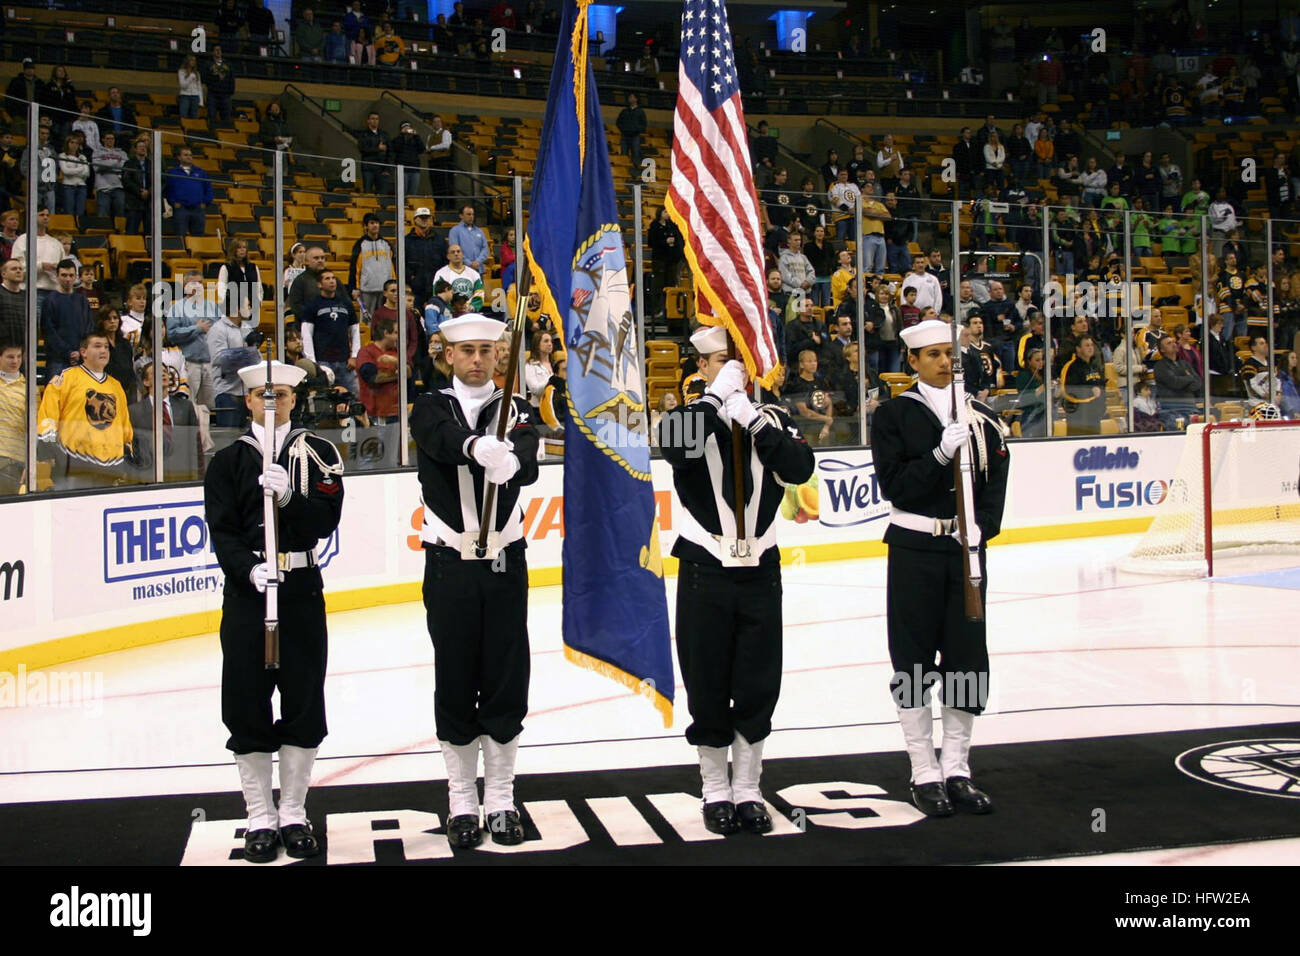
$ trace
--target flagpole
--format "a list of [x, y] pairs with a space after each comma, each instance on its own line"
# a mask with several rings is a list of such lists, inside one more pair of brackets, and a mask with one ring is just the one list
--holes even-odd
[[[744, 459], [742, 447], [742, 429], [733, 419], [732, 424], [732, 456], [734, 503], [733, 509], [736, 528], [736, 558], [749, 558], [751, 548], [746, 536], [744, 488]], [[728, 356], [732, 361], [739, 358], [734, 337], [728, 336]]]
[[[641, 369], [642, 419], [648, 443], [649, 437], [649, 398], [647, 382], [648, 371], [647, 366], [648, 355], [645, 334], [643, 237], [642, 188], [640, 182], [634, 182], [632, 186], [633, 198], [633, 230], [634, 234], [633, 257], [634, 275], [636, 338], [637, 362]], [[616, 355], [615, 360], [620, 361]]]

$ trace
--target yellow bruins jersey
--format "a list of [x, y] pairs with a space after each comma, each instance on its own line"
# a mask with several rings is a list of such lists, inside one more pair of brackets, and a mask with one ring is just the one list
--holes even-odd
[[73, 366], [51, 380], [45, 389], [38, 411], [38, 433], [40, 440], [57, 443], [69, 457], [105, 467], [120, 464], [133, 438], [125, 393], [117, 380], [105, 372], [97, 376], [81, 366]]
[[26, 430], [27, 388], [25, 376], [19, 374], [15, 378], [7, 380], [0, 377], [0, 457], [22, 462], [26, 459]]

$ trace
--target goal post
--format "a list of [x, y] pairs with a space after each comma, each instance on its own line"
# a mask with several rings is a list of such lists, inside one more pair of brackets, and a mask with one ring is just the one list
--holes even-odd
[[1300, 554], [1300, 421], [1249, 420], [1240, 422], [1194, 424], [1188, 428], [1177, 472], [1150, 526], [1129, 555], [1118, 563], [1121, 570], [1139, 573], [1214, 576], [1215, 559], [1254, 554]]

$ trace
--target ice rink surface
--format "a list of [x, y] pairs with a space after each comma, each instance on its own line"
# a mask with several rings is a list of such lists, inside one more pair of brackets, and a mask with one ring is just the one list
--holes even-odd
[[[980, 744], [1060, 739], [1292, 721], [1300, 717], [1300, 646], [1293, 589], [1241, 581], [1139, 576], [1114, 569], [1136, 538], [1113, 537], [994, 547], [989, 554], [988, 639], [992, 658], [990, 707], [976, 723], [972, 767], [978, 777]], [[60, 669], [102, 674], [102, 698], [80, 708], [24, 707], [0, 709], [0, 803], [236, 790], [237, 781], [220, 718], [220, 649], [215, 635], [203, 635], [60, 665]], [[785, 569], [785, 651], [782, 693], [765, 755], [770, 758], [896, 751], [905, 762], [891, 698], [885, 627], [885, 560], [796, 565]], [[314, 786], [443, 779], [443, 766], [434, 731], [432, 653], [422, 604], [410, 603], [331, 614], [327, 708], [330, 730], [315, 767]], [[666, 729], [647, 701], [564, 660], [560, 632], [560, 588], [531, 591], [530, 631], [533, 654], [530, 706], [516, 770], [522, 774], [689, 764], [696, 756], [681, 735], [689, 719], [679, 677], [675, 727]], [[1194, 864], [1294, 862], [1298, 840], [1118, 854], [1065, 862]], [[1215, 570], [1237, 576], [1255, 568], [1241, 563]], [[667, 581], [671, 609], [676, 579]]]

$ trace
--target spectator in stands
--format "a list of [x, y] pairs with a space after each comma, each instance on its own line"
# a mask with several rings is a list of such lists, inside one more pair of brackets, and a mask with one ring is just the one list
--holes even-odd
[[124, 99], [120, 89], [115, 86], [108, 90], [108, 103], [95, 114], [99, 119], [99, 131], [101, 138], [104, 132], [112, 131], [123, 137], [129, 138], [137, 133], [137, 124], [134, 110]]
[[66, 140], [63, 151], [58, 154], [58, 162], [60, 178], [59, 195], [59, 212], [80, 217], [84, 215], [87, 195], [87, 186], [91, 173], [91, 164], [82, 153], [83, 140], [79, 133], [70, 133]]
[[360, 350], [360, 327], [356, 313], [346, 296], [340, 294], [337, 278], [331, 270], [323, 269], [319, 277], [319, 290], [316, 298], [305, 306], [300, 327], [305, 357], [332, 370], [336, 386], [342, 386], [355, 396], [357, 388], [356, 374], [356, 358]]
[[885, 206], [890, 215], [884, 224], [884, 232], [887, 266], [890, 272], [902, 273], [907, 270], [910, 261], [908, 247], [912, 237], [912, 223], [899, 217], [898, 212], [899, 201], [894, 193], [888, 193], [885, 198]]
[[666, 316], [665, 289], [676, 286], [681, 264], [684, 260], [683, 241], [679, 228], [669, 217], [665, 206], [660, 206], [648, 231], [648, 243], [652, 253], [651, 270], [651, 312], [658, 317]]
[[238, 49], [240, 32], [244, 30], [246, 21], [242, 5], [236, 6], [236, 0], [223, 0], [222, 5], [215, 18], [218, 29], [218, 36], [234, 50]]
[[16, 495], [24, 485], [26, 476], [27, 394], [26, 378], [23, 371], [23, 356], [25, 346], [20, 339], [0, 338], [0, 496]]
[[472, 204], [466, 203], [460, 208], [460, 221], [449, 230], [448, 244], [460, 246], [466, 264], [478, 274], [483, 272], [491, 255], [490, 243], [484, 231], [475, 224], [475, 211]]
[[861, 200], [862, 216], [861, 232], [864, 254], [864, 268], [870, 272], [885, 273], [887, 266], [887, 257], [884, 230], [885, 221], [892, 218], [890, 211], [875, 196], [873, 184], [868, 184], [863, 191]]
[[263, 146], [268, 149], [283, 150], [290, 150], [293, 142], [293, 136], [289, 131], [286, 117], [278, 100], [272, 100], [268, 105], [264, 116], [259, 126], [259, 138]]
[[1019, 314], [1015, 308], [1015, 304], [1006, 294], [1003, 285], [1000, 281], [994, 280], [989, 283], [989, 300], [981, 308], [985, 331], [998, 354], [1002, 367], [1009, 370], [1014, 367], [1015, 348], [1020, 332]]
[[[409, 374], [412, 369], [421, 336], [421, 317], [414, 304], [414, 294], [409, 287], [405, 290], [406, 302], [406, 358]], [[382, 302], [371, 315], [372, 323], [370, 334], [372, 342], [378, 338], [374, 330], [374, 324], [382, 320], [390, 320], [399, 332], [400, 340], [399, 313], [397, 308], [398, 294], [398, 281], [394, 278], [387, 281], [384, 285]]]
[[369, 19], [363, 11], [360, 0], [353, 0], [348, 6], [348, 12], [345, 16], [343, 23], [344, 30], [350, 41], [355, 43], [361, 30], [368, 31], [371, 25]]
[[313, 9], [309, 7], [302, 9], [301, 17], [293, 29], [293, 41], [299, 58], [314, 62], [321, 62], [324, 58], [325, 35], [321, 25], [316, 21]]
[[1022, 368], [1017, 377], [1015, 386], [1018, 392], [1017, 406], [1021, 413], [1019, 419], [1021, 437], [1046, 437], [1046, 391], [1044, 377], [1044, 351], [1040, 348], [1029, 349]]
[[1107, 193], [1113, 195], [1115, 185], [1119, 185], [1119, 195], [1126, 198], [1134, 194], [1134, 169], [1127, 165], [1125, 155], [1121, 152], [1114, 152], [1114, 164], [1106, 171], [1107, 181]]
[[961, 198], [964, 193], [969, 198], [975, 191], [977, 174], [981, 174], [984, 167], [982, 146], [977, 146], [972, 137], [972, 133], [970, 127], [962, 127], [957, 141], [953, 147], [951, 155], [954, 160], [957, 180], [957, 197]]
[[431, 119], [432, 130], [426, 144], [431, 189], [435, 197], [450, 197], [452, 191], [451, 170], [452, 134], [443, 124], [441, 116], [436, 114]]
[[70, 80], [67, 67], [61, 64], [53, 68], [50, 79], [38, 93], [38, 101], [44, 109], [49, 109], [52, 121], [52, 132], [57, 136], [63, 135], [78, 112], [78, 101], [75, 89]]
[[121, 327], [123, 335], [131, 345], [134, 354], [140, 350], [144, 326], [152, 323], [152, 318], [146, 315], [147, 301], [147, 290], [143, 284], [137, 283], [129, 288], [125, 295], [124, 310], [121, 315]]
[[[197, 270], [188, 270], [183, 277], [184, 298], [170, 307], [165, 317], [166, 335], [170, 344], [180, 348], [185, 362], [185, 374], [190, 395], [199, 412], [201, 425], [214, 404], [214, 381], [208, 344], [208, 332], [221, 317], [220, 309], [206, 297], [202, 273]], [[210, 443], [205, 439], [205, 449]]]
[[[1187, 418], [1198, 409], [1198, 400], [1203, 394], [1203, 382], [1199, 373], [1186, 362], [1178, 357], [1178, 347], [1172, 336], [1166, 335], [1161, 339], [1160, 346], [1161, 359], [1154, 364], [1157, 395], [1161, 408], [1161, 416], [1168, 429], [1172, 423], [1177, 429], [1185, 426]], [[1176, 418], [1183, 420], [1183, 426], [1171, 421]]]
[[[16, 197], [22, 194], [22, 169], [20, 161], [22, 153], [14, 144], [12, 132], [6, 129], [0, 129], [0, 211], [8, 209], [11, 203], [11, 197]], [[0, 247], [0, 255], [4, 255], [3, 247]]]
[[323, 38], [323, 57], [325, 62], [343, 64], [348, 63], [349, 49], [351, 41], [343, 30], [342, 21], [334, 20], [330, 30]]
[[32, 102], [40, 102], [43, 93], [44, 83], [36, 75], [35, 64], [31, 58], [23, 58], [20, 72], [9, 83], [6, 89], [5, 110], [14, 118], [22, 117], [24, 124], [28, 111], [28, 104]]
[[616, 124], [621, 134], [622, 154], [631, 156], [635, 175], [639, 175], [642, 157], [642, 138], [646, 133], [648, 126], [644, 110], [640, 106], [636, 93], [628, 93], [627, 98], [627, 105], [618, 115]]
[[362, 166], [363, 190], [368, 193], [388, 192], [387, 186], [390, 139], [387, 133], [379, 128], [380, 119], [378, 112], [372, 111], [367, 115], [366, 126], [356, 134]]
[[1107, 173], [1099, 168], [1096, 157], [1088, 157], [1086, 167], [1080, 178], [1080, 182], [1083, 188], [1082, 195], [1082, 202], [1086, 205], [1095, 208], [1099, 208], [1107, 193], [1108, 179]]
[[821, 306], [830, 305], [830, 285], [832, 268], [834, 267], [833, 248], [826, 238], [826, 227], [820, 223], [812, 228], [810, 238], [803, 243], [803, 254], [812, 265], [815, 278], [813, 292], [814, 304]]
[[376, 65], [376, 48], [367, 29], [362, 28], [357, 33], [350, 47], [349, 61], [358, 65], [368, 64], [372, 66]]
[[466, 264], [463, 249], [458, 243], [453, 242], [448, 245], [448, 264], [440, 269], [435, 275], [435, 283], [440, 278], [448, 282], [453, 289], [452, 310], [455, 317], [455, 295], [465, 295], [469, 311], [479, 311], [483, 306], [483, 283], [480, 273]]
[[122, 174], [128, 155], [116, 146], [116, 134], [110, 132], [103, 135], [101, 147], [93, 151], [92, 162], [95, 178], [96, 211], [98, 216], [118, 217], [126, 215], [126, 195], [123, 189]]
[[8, 210], [0, 215], [0, 263], [11, 258], [13, 246], [18, 237], [20, 217], [17, 210]]
[[23, 290], [23, 263], [17, 259], [7, 258], [0, 267], [0, 343], [8, 342], [25, 343], [27, 335], [27, 301], [26, 294]]
[[789, 236], [787, 247], [781, 253], [777, 264], [782, 277], [782, 290], [787, 293], [802, 296], [810, 296], [816, 281], [815, 271], [811, 263], [802, 251], [802, 235], [795, 233]]
[[1239, 375], [1244, 383], [1249, 384], [1252, 379], [1263, 373], [1267, 373], [1269, 366], [1269, 351], [1267, 333], [1257, 332], [1249, 334], [1249, 355], [1241, 361]]
[[1294, 198], [1291, 192], [1292, 174], [1288, 167], [1286, 154], [1279, 150], [1275, 154], [1272, 168], [1267, 172], [1265, 184], [1270, 218], [1277, 219], [1291, 217]]
[[537, 408], [542, 393], [554, 373], [552, 363], [555, 350], [553, 335], [543, 331], [533, 334], [527, 362], [524, 371], [524, 379], [527, 398]]
[[1004, 144], [1007, 163], [1016, 181], [1023, 182], [1028, 178], [1032, 163], [1034, 151], [1034, 147], [1025, 136], [1023, 124], [1018, 123], [1013, 125], [1011, 135], [1008, 142]]
[[265, 0], [247, 0], [245, 13], [247, 29], [247, 35], [251, 44], [262, 44], [275, 40], [275, 24], [274, 15], [265, 7]]
[[[36, 256], [38, 272], [36, 278], [38, 298], [37, 315], [39, 320], [45, 300], [58, 287], [57, 278], [57, 265], [65, 258], [61, 242], [47, 232], [50, 215], [50, 206], [38, 205], [37, 220], [37, 249]], [[13, 242], [11, 256], [25, 265], [30, 233], [24, 233]], [[27, 288], [25, 275], [22, 288]]]
[[[51, 128], [47, 125], [42, 125], [38, 130], [36, 148], [36, 166], [38, 178], [38, 202], [52, 210], [57, 208], [57, 181], [40, 178], [41, 170], [47, 168], [53, 168], [57, 174], [57, 153], [51, 142]], [[21, 154], [20, 167], [24, 178], [30, 175], [32, 149], [30, 143]]]
[[819, 371], [817, 350], [805, 348], [798, 353], [796, 361], [792, 363], [797, 369], [797, 374], [786, 379], [784, 397], [795, 413], [796, 421], [809, 444], [820, 445], [827, 443], [834, 425], [834, 410], [828, 392], [830, 387], [824, 375]]
[[[451, 309], [451, 303], [455, 293], [451, 283], [444, 278], [436, 278], [432, 288], [432, 295], [425, 306], [423, 323], [425, 330], [431, 341], [437, 338], [438, 329], [442, 322], [453, 317]], [[530, 293], [530, 301], [534, 293]]]
[[152, 199], [151, 194], [152, 173], [148, 139], [142, 136], [136, 139], [132, 146], [131, 155], [123, 165], [122, 180], [126, 221], [125, 233], [130, 235], [149, 230], [145, 224], [151, 220]]
[[[197, 480], [202, 477], [204, 460], [203, 445], [197, 414], [188, 396], [182, 391], [171, 391], [164, 389], [163, 432], [164, 476], [169, 481]], [[153, 470], [153, 440], [152, 358], [144, 357], [139, 369], [139, 376], [142, 398], [129, 406], [129, 419], [132, 426], [136, 462], [142, 473], [151, 474]]]
[[375, 35], [374, 43], [379, 63], [388, 66], [396, 66], [405, 52], [405, 42], [396, 33], [390, 22], [384, 21], [380, 25]]
[[95, 330], [105, 335], [108, 341], [110, 353], [106, 371], [119, 382], [129, 400], [133, 401], [138, 393], [138, 383], [134, 367], [134, 346], [122, 331], [121, 316], [119, 310], [111, 307], [100, 309], [93, 322]]
[[348, 286], [353, 290], [352, 296], [358, 303], [364, 317], [368, 320], [380, 303], [383, 295], [384, 283], [395, 277], [395, 257], [391, 245], [380, 235], [381, 227], [378, 215], [368, 212], [363, 219], [363, 235], [355, 243], [350, 256]]
[[1172, 203], [1176, 208], [1182, 193], [1183, 182], [1181, 170], [1177, 164], [1173, 163], [1169, 153], [1164, 151], [1160, 156], [1160, 160], [1157, 169], [1161, 179], [1160, 202], [1158, 206], [1150, 206], [1151, 209], [1163, 208], [1165, 204]]
[[895, 190], [898, 184], [900, 174], [906, 164], [901, 152], [896, 148], [892, 134], [886, 134], [883, 139], [875, 158], [875, 168], [879, 183], [878, 187], [883, 195]]
[[849, 181], [849, 169], [840, 167], [837, 174], [837, 180], [828, 193], [828, 200], [833, 211], [832, 218], [837, 240], [841, 242], [854, 240], [857, 234], [854, 224], [854, 210], [860, 199], [860, 192], [857, 186]]
[[239, 323], [243, 335], [258, 328], [264, 291], [258, 267], [249, 257], [248, 240], [236, 237], [227, 244], [226, 260], [221, 266], [217, 276], [217, 297], [223, 308], [224, 313]]
[[359, 350], [356, 361], [360, 400], [365, 407], [371, 424], [381, 426], [398, 422], [400, 413], [400, 365], [402, 358], [398, 348], [398, 331], [392, 319], [376, 319], [373, 325], [374, 340]]
[[[90, 101], [84, 101], [80, 108], [80, 112], [71, 124], [70, 130], [65, 123], [65, 130], [69, 133], [77, 133], [81, 135], [84, 149], [91, 153], [100, 146], [101, 138], [101, 132], [99, 124], [92, 114], [95, 105]], [[131, 134], [126, 132], [115, 133], [119, 138], [119, 143]]]
[[196, 56], [188, 53], [178, 70], [178, 112], [182, 119], [198, 118], [198, 110], [202, 103], [203, 91], [202, 80]]
[[1048, 128], [1039, 129], [1038, 140], [1034, 144], [1034, 154], [1037, 165], [1037, 178], [1042, 179], [1050, 178], [1053, 162], [1056, 154], [1055, 145], [1051, 139]]
[[106, 486], [121, 483], [121, 466], [127, 457], [133, 441], [127, 398], [120, 384], [105, 371], [110, 355], [108, 342], [104, 334], [88, 330], [80, 339], [77, 351], [80, 363], [52, 377], [43, 394], [38, 411], [38, 436], [42, 444], [42, 457], [55, 457], [54, 481], [57, 487], [70, 489]]
[[[325, 268], [326, 252], [322, 246], [313, 244], [302, 250], [302, 269], [291, 278], [287, 296], [286, 312], [292, 314], [301, 323], [306, 305], [319, 295], [319, 277]], [[297, 251], [291, 253], [297, 262]], [[290, 269], [286, 269], [287, 277]]]
[[929, 271], [930, 260], [924, 255], [917, 253], [911, 257], [911, 271], [902, 279], [902, 288], [904, 292], [910, 288], [915, 288], [917, 292], [915, 304], [918, 309], [931, 308], [937, 312], [942, 310], [943, 302], [943, 294], [939, 278]]
[[412, 227], [405, 237], [405, 259], [407, 274], [407, 286], [414, 292], [416, 309], [423, 310], [431, 296], [433, 276], [446, 262], [447, 240], [433, 228], [432, 213], [429, 207], [422, 206], [415, 210]]
[[838, 151], [832, 148], [827, 150], [826, 159], [820, 170], [823, 180], [823, 188], [828, 192], [839, 179], [839, 171], [841, 167]]
[[1100, 423], [1105, 414], [1104, 372], [1098, 371], [1092, 362], [1097, 348], [1091, 335], [1083, 334], [1075, 344], [1074, 354], [1068, 360], [1062, 370], [1061, 377], [1068, 435], [1094, 435], [1100, 433]]
[[1199, 371], [1204, 367], [1203, 358], [1190, 329], [1185, 325], [1181, 323], [1174, 327], [1173, 336], [1177, 345], [1177, 353], [1179, 358], [1186, 362], [1193, 368]]
[[77, 267], [74, 261], [64, 258], [57, 263], [57, 287], [46, 298], [38, 314], [45, 346], [45, 373], [47, 381], [54, 378], [64, 369], [80, 360], [81, 340], [94, 329], [87, 299], [75, 290]]
[[1194, 216], [1208, 212], [1211, 202], [1209, 194], [1202, 188], [1200, 178], [1192, 180], [1189, 190], [1183, 196], [1180, 203], [1180, 212]]
[[398, 135], [391, 139], [389, 153], [389, 162], [403, 167], [403, 185], [406, 198], [414, 196], [418, 191], [421, 168], [420, 159], [425, 150], [423, 142], [415, 132], [413, 124], [408, 121], [403, 121]]
[[206, 208], [213, 203], [213, 186], [208, 174], [194, 163], [192, 149], [183, 145], [177, 152], [177, 164], [166, 172], [164, 180], [163, 197], [172, 206], [173, 220], [176, 235], [182, 238], [188, 235], [202, 236], [206, 234]]
[[224, 124], [230, 124], [232, 117], [232, 103], [235, 91], [235, 75], [231, 66], [223, 58], [223, 51], [220, 45], [212, 47], [212, 58], [204, 73], [204, 80], [207, 90], [209, 124], [215, 126], [218, 119]]
[[867, 311], [864, 317], [865, 342], [871, 367], [881, 373], [899, 371], [901, 360], [898, 335], [902, 328], [902, 315], [894, 301], [888, 283], [880, 282], [873, 297], [867, 299]]
[[757, 126], [756, 132], [750, 139], [750, 147], [751, 159], [756, 165], [765, 159], [775, 165], [778, 158], [778, 144], [776, 139], [769, 135], [769, 124], [765, 121], [760, 121]]
[[1143, 200], [1146, 209], [1155, 210], [1160, 208], [1160, 201], [1164, 188], [1163, 179], [1159, 169], [1154, 163], [1152, 151], [1144, 152], [1140, 163], [1134, 172], [1133, 194]]
[[986, 116], [986, 121], [984, 125], [979, 128], [975, 135], [975, 143], [982, 153], [983, 148], [990, 140], [995, 132], [998, 136], [1000, 141], [1003, 137], [1003, 133], [997, 125], [995, 116], [991, 113]]

